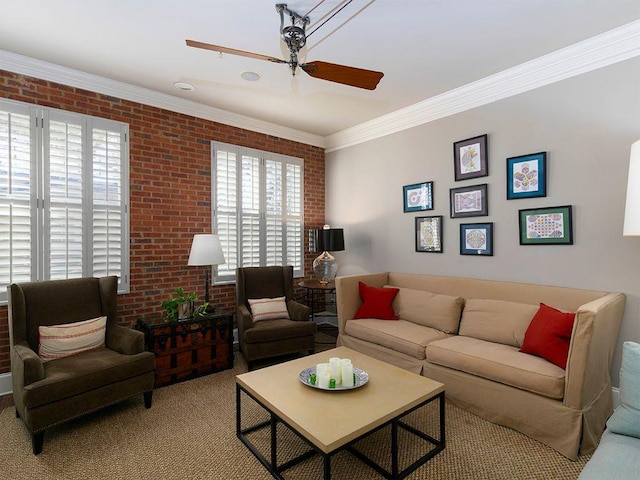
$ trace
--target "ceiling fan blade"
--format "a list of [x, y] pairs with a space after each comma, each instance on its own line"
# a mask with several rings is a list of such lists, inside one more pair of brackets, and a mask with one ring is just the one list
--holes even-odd
[[241, 56], [263, 60], [265, 60], [276, 63], [289, 63], [286, 61], [278, 58], [246, 51], [211, 44], [187, 39], [186, 41], [186, 45], [192, 47], [215, 51], [216, 52], [224, 53]]
[[377, 86], [384, 74], [380, 72], [346, 66], [320, 61], [315, 61], [299, 65], [306, 73], [313, 77], [370, 90], [374, 90]]

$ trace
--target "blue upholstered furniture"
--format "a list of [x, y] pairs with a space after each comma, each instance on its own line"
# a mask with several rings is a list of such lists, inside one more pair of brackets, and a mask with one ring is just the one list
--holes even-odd
[[637, 480], [640, 476], [640, 344], [632, 342], [624, 342], [623, 347], [622, 367], [620, 374], [620, 398], [621, 402], [607, 422], [607, 427], [595, 452], [579, 476], [579, 480], [596, 480], [611, 479], [622, 480], [629, 479]]

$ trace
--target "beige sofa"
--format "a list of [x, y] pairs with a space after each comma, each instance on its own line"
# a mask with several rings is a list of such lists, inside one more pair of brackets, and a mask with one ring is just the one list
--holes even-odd
[[[610, 368], [625, 305], [625, 296], [620, 293], [608, 293], [567, 288], [450, 277], [385, 272], [336, 278], [339, 327], [338, 346], [345, 346], [444, 383], [448, 401], [488, 420], [517, 430], [551, 447], [571, 459], [594, 450], [612, 411]], [[519, 352], [527, 328], [541, 302], [564, 311], [576, 312], [566, 370], [539, 357]], [[361, 303], [358, 286], [360, 282], [377, 287], [392, 286], [400, 289], [393, 303], [394, 311], [400, 320], [353, 319]]]

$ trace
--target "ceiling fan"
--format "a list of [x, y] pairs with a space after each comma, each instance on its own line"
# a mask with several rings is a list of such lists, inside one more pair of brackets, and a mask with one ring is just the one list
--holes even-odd
[[[290, 58], [287, 60], [251, 52], [186, 39], [187, 46], [268, 61], [276, 63], [288, 64], [294, 77], [298, 66], [312, 77], [370, 90], [374, 90], [384, 74], [380, 72], [320, 61], [313, 61], [299, 64], [298, 57], [298, 52], [305, 46], [307, 38], [306, 27], [310, 20], [308, 16], [303, 17], [288, 9], [286, 4], [276, 4], [276, 9], [280, 15], [281, 22], [280, 34], [290, 53]], [[291, 18], [291, 25], [285, 27], [285, 14]]]

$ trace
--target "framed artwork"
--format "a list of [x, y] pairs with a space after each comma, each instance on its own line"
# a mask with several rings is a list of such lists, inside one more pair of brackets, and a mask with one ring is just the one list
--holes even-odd
[[519, 210], [519, 221], [520, 245], [548, 245], [552, 244], [573, 245], [572, 212], [572, 206], [562, 206]]
[[453, 143], [454, 155], [454, 161], [455, 181], [487, 176], [488, 172], [487, 139], [487, 134], [456, 142]]
[[507, 158], [507, 200], [536, 197], [546, 197], [546, 151], [532, 154], [515, 157]]
[[455, 188], [450, 189], [450, 217], [454, 218], [478, 216], [488, 216], [487, 184], [481, 184], [472, 186]]
[[487, 223], [460, 224], [460, 255], [476, 255], [493, 256], [493, 222]]
[[443, 215], [438, 216], [416, 217], [415, 222], [415, 246], [416, 252], [443, 253], [442, 236]]
[[407, 185], [403, 187], [404, 212], [409, 212], [429, 210], [433, 210], [433, 182], [418, 183], [420, 184]]

